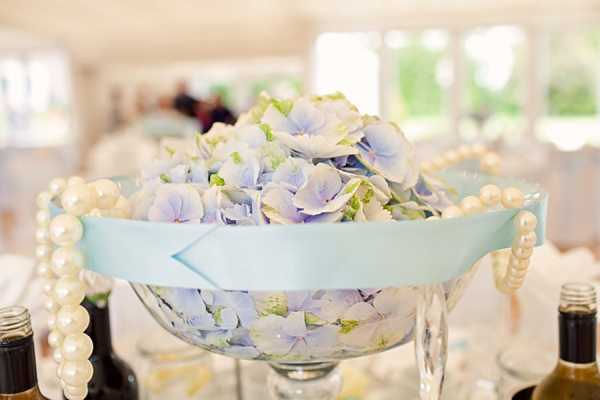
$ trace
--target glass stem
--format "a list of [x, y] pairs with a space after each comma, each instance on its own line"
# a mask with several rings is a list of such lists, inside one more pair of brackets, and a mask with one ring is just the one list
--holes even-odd
[[294, 364], [270, 363], [272, 369], [269, 375], [267, 383], [270, 395], [273, 399], [300, 400], [334, 400], [341, 390], [342, 384], [342, 373], [337, 366], [337, 362], [321, 362], [319, 363]]
[[420, 286], [419, 291], [415, 332], [415, 352], [419, 375], [421, 400], [440, 400], [447, 356], [448, 334], [448, 313], [444, 289], [441, 283]]

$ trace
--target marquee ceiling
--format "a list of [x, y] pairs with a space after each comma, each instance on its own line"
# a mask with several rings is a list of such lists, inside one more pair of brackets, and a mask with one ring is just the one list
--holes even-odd
[[[490, 20], [500, 22], [527, 19], [547, 19], [561, 22], [569, 18], [586, 19], [600, 23], [600, 1], [595, 0], [318, 0], [79, 0], [1, 0], [0, 5], [0, 33], [0, 49], [10, 47], [21, 41], [34, 47], [36, 42], [28, 34], [38, 38], [41, 44], [51, 42], [68, 49], [74, 60], [87, 64], [161, 62], [170, 59], [238, 58], [260, 55], [302, 55], [318, 30], [330, 28], [344, 29], [350, 26], [367, 29], [390, 27], [448, 25]], [[16, 29], [27, 34], [6, 34]]]

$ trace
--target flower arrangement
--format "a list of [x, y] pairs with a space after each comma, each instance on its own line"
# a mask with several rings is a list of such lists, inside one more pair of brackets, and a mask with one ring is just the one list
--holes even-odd
[[130, 199], [134, 219], [156, 222], [197, 223], [214, 223], [224, 225], [247, 225], [381, 221], [423, 219], [429, 216], [439, 216], [442, 210], [454, 202], [442, 182], [419, 172], [412, 147], [396, 125], [360, 113], [340, 92], [331, 95], [305, 97], [294, 100], [277, 100], [266, 97], [233, 125], [216, 124], [206, 135], [198, 135], [197, 148], [188, 153], [172, 151], [170, 160], [156, 160], [142, 171], [143, 188]]
[[[188, 153], [170, 151], [171, 159], [155, 161], [142, 171], [143, 188], [130, 198], [133, 219], [150, 221], [193, 224], [250, 225], [384, 221], [419, 219], [440, 215], [442, 210], [455, 203], [441, 181], [419, 172], [412, 147], [397, 126], [360, 113], [340, 92], [331, 95], [305, 97], [294, 100], [277, 100], [266, 97], [233, 125], [216, 124], [210, 131], [197, 137], [197, 148]], [[157, 315], [163, 324], [186, 340], [237, 357], [306, 361], [311, 359], [342, 358], [378, 351], [410, 340], [416, 305], [416, 287], [402, 287], [370, 289], [272, 292], [218, 291], [134, 285], [142, 298], [153, 297]]]

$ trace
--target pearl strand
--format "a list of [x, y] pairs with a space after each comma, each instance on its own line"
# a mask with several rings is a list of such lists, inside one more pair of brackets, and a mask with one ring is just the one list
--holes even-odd
[[[514, 217], [514, 224], [517, 231], [514, 236], [512, 245], [510, 249], [504, 249], [492, 252], [494, 279], [495, 284], [500, 293], [511, 294], [523, 285], [537, 236], [534, 231], [537, 224], [536, 216], [528, 211], [521, 211]], [[481, 188], [478, 196], [468, 196], [463, 199], [459, 206], [449, 206], [442, 213], [442, 219], [454, 218], [466, 215], [472, 215], [482, 213], [485, 207], [493, 207], [500, 203], [507, 209], [516, 209], [522, 207], [524, 200], [523, 192], [516, 188], [508, 188], [503, 191], [494, 185], [487, 185]], [[433, 216], [426, 220], [439, 220], [439, 217]]]
[[501, 166], [502, 159], [496, 152], [487, 151], [484, 145], [480, 143], [473, 144], [475, 145], [462, 144], [455, 150], [448, 150], [444, 155], [435, 157], [432, 161], [423, 163], [419, 166], [423, 173], [428, 173], [438, 169], [442, 169], [450, 165], [456, 164], [459, 161], [474, 157], [480, 158], [480, 166], [483, 171], [490, 173], [497, 173]]
[[[80, 305], [85, 296], [85, 286], [78, 276], [84, 264], [83, 254], [74, 246], [83, 236], [83, 226], [78, 216], [93, 214], [94, 209], [100, 215], [105, 212], [112, 217], [127, 218], [129, 213], [129, 205], [125, 198], [120, 195], [117, 185], [106, 179], [97, 180], [88, 186], [81, 177], [75, 176], [66, 181], [60, 178], [50, 181], [49, 190], [39, 194], [37, 199], [40, 210], [37, 216], [39, 227], [35, 234], [38, 245], [36, 255], [40, 260], [38, 267], [38, 274], [44, 278], [43, 290], [48, 297], [43, 305], [50, 314], [45, 321], [50, 332], [47, 342], [54, 348], [53, 359], [58, 364], [56, 373], [65, 396], [68, 400], [82, 400], [87, 396], [88, 390], [87, 385], [93, 374], [93, 367], [89, 360], [93, 347], [92, 341], [84, 332], [89, 324], [90, 318], [86, 309]], [[51, 199], [60, 196], [62, 206], [67, 213], [51, 219], [49, 208]], [[60, 246], [55, 251], [53, 244]]]

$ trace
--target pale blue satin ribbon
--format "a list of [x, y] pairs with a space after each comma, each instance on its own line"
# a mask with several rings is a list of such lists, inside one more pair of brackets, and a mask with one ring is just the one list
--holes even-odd
[[[84, 226], [84, 235], [78, 246], [84, 254], [86, 269], [132, 282], [166, 286], [212, 289], [251, 290], [300, 290], [370, 288], [390, 286], [415, 285], [446, 281], [462, 275], [482, 257], [494, 250], [511, 246], [515, 230], [512, 218], [522, 209], [500, 211], [459, 218], [435, 221], [422, 221], [254, 226], [187, 225], [100, 218], [80, 218]], [[461, 196], [475, 195], [484, 184], [493, 183], [502, 188], [513, 186], [520, 188], [534, 202], [521, 208], [534, 213], [539, 221], [536, 230], [539, 246], [544, 242], [547, 195], [537, 186], [517, 179], [452, 171], [444, 174], [450, 185], [458, 189]], [[131, 194], [136, 186], [134, 178], [115, 178], [125, 196]]]

